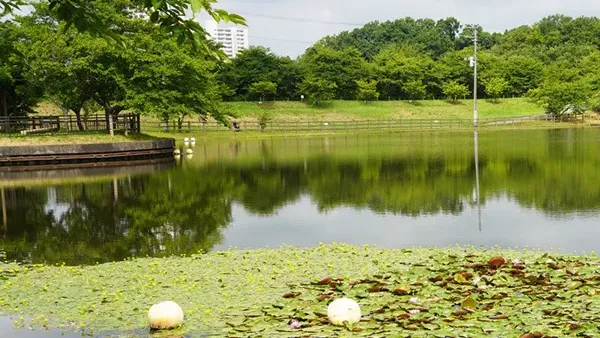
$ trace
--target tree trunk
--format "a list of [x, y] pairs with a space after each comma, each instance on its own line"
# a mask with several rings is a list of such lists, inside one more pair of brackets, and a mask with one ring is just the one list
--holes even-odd
[[72, 107], [71, 109], [74, 113], [76, 117], [76, 122], [79, 131], [84, 131], [85, 129], [84, 125], [83, 125], [81, 113], [82, 107]]
[[8, 100], [6, 92], [6, 90], [3, 90], [3, 115], [5, 119], [5, 122], [4, 131], [8, 133], [9, 131], [10, 125], [8, 119]]
[[181, 132], [182, 132], [183, 122], [183, 118], [178, 118], [177, 122], [178, 124], [178, 131]]
[[74, 111], [76, 116], [76, 121], [78, 128], [79, 131], [84, 131], [85, 129], [82, 120], [81, 114], [81, 110], [77, 111]]

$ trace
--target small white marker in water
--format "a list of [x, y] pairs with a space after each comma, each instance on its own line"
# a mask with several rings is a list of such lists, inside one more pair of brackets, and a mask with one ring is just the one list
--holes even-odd
[[158, 330], [168, 330], [176, 328], [182, 325], [184, 319], [184, 315], [183, 311], [179, 305], [174, 302], [170, 301], [166, 301], [153, 305], [150, 309], [148, 313], [148, 318], [151, 329]]
[[353, 300], [346, 298], [336, 299], [336, 300], [329, 304], [327, 314], [330, 323], [336, 326], [343, 326], [345, 322], [352, 323], [356, 323], [360, 321], [361, 317], [361, 313], [360, 306]]

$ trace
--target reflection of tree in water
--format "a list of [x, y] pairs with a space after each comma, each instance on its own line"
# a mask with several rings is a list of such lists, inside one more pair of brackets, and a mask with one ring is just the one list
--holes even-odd
[[[208, 250], [221, 241], [220, 229], [231, 222], [231, 199], [223, 195], [233, 192], [228, 179], [203, 180], [191, 173], [171, 182], [171, 189], [168, 189], [169, 174], [165, 173], [122, 180], [118, 180], [117, 191], [112, 182], [70, 185], [38, 189], [8, 189], [8, 207], [7, 214], [9, 222], [7, 238], [2, 243], [8, 254], [8, 259], [28, 260], [36, 262], [84, 264], [117, 260], [133, 256], [155, 256], [185, 253], [195, 253], [201, 250]], [[56, 194], [56, 200], [49, 200], [47, 196]]]
[[[409, 216], [444, 213], [460, 214], [466, 206], [474, 202], [475, 170], [472, 148], [435, 149], [436, 145], [425, 142], [403, 153], [377, 155], [375, 141], [365, 152], [355, 151], [340, 155], [334, 141], [328, 142], [327, 153], [292, 155], [301, 148], [295, 144], [286, 148], [293, 154], [284, 161], [276, 151], [277, 145], [270, 141], [261, 143], [254, 152], [244, 144], [243, 151], [246, 160], [219, 161], [201, 166], [184, 166], [171, 171], [98, 183], [62, 185], [46, 188], [4, 188], [8, 229], [0, 246], [6, 250], [9, 258], [75, 264], [111, 261], [132, 256], [156, 256], [207, 251], [222, 240], [222, 231], [232, 220], [232, 204], [239, 203], [251, 213], [268, 217], [304, 195], [310, 196], [322, 212], [342, 206]], [[485, 204], [487, 199], [506, 194], [523, 206], [533, 207], [551, 215], [593, 210], [597, 211], [600, 204], [600, 185], [595, 185], [600, 154], [598, 142], [582, 145], [579, 134], [566, 135], [575, 145], [563, 141], [563, 136], [552, 133], [549, 140], [526, 142], [509, 134], [505, 138], [481, 136], [480, 143], [481, 204]], [[322, 148], [313, 140], [309, 148]], [[240, 153], [239, 145], [232, 150]]]

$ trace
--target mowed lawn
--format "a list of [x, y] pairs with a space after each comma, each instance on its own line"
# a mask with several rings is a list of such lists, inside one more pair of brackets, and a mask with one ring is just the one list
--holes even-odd
[[[239, 120], [255, 120], [264, 113], [269, 113], [274, 120], [299, 121], [311, 120], [332, 121], [364, 119], [398, 119], [402, 118], [421, 119], [471, 119], [473, 115], [473, 102], [469, 100], [463, 100], [455, 103], [439, 100], [430, 100], [411, 103], [407, 101], [381, 101], [368, 104], [356, 101], [332, 101], [327, 103], [322, 107], [313, 107], [301, 102], [291, 101], [279, 101], [260, 104], [256, 102], [224, 102], [225, 108], [237, 116]], [[478, 105], [479, 117], [483, 119], [534, 115], [543, 113], [543, 109], [537, 105], [524, 98], [516, 98], [512, 99], [504, 99], [495, 104], [487, 100], [479, 100]]]

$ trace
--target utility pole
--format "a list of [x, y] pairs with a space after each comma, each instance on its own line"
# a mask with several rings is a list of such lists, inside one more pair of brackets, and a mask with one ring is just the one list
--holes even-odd
[[477, 33], [478, 26], [474, 24], [473, 30], [474, 28], [474, 55], [473, 59], [474, 67], [474, 87], [473, 91], [474, 95], [474, 118], [473, 122], [474, 126], [478, 126], [478, 118], [477, 95], [477, 73], [478, 61], [477, 56], [478, 38]]

